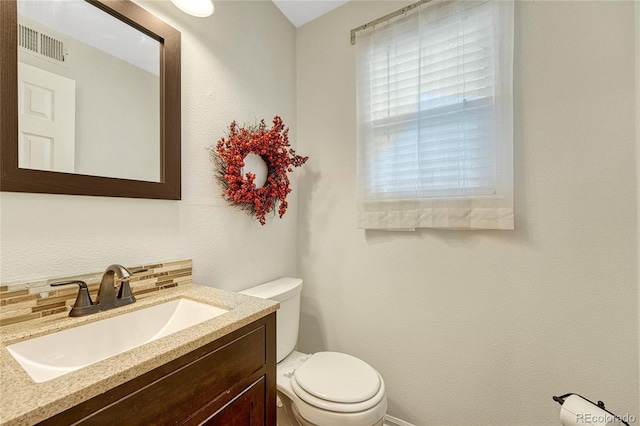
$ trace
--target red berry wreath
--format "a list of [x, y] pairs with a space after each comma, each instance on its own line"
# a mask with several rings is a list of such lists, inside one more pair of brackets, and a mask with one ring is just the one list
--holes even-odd
[[[257, 126], [239, 127], [235, 120], [230, 124], [228, 137], [220, 139], [217, 143], [215, 150], [211, 148], [211, 158], [216, 170], [216, 178], [224, 191], [222, 195], [228, 202], [244, 210], [251, 215], [255, 215], [263, 226], [266, 222], [266, 214], [278, 207], [278, 213], [281, 218], [286, 211], [288, 205], [286, 199], [287, 194], [291, 192], [290, 185], [287, 173], [293, 171], [292, 167], [298, 167], [304, 164], [308, 158], [297, 155], [293, 149], [289, 149], [288, 128], [285, 128], [281, 118], [277, 115], [273, 120], [273, 126], [268, 130], [263, 119]], [[244, 159], [250, 152], [262, 157], [267, 166], [267, 177], [264, 186], [257, 188], [254, 182], [256, 176], [250, 172], [243, 175]]]

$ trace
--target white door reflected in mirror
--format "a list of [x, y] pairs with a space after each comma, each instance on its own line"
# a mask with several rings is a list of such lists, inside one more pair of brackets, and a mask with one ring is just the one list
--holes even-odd
[[19, 162], [19, 167], [24, 168], [75, 173], [75, 81], [44, 70], [19, 62], [18, 67], [19, 80], [18, 85], [18, 117], [19, 133], [18, 138], [19, 148], [18, 152]]

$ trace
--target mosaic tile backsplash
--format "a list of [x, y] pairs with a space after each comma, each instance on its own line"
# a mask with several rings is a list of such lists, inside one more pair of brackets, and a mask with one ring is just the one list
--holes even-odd
[[[72, 285], [52, 288], [49, 284], [61, 281], [76, 280], [85, 281], [89, 287], [92, 299], [95, 300], [100, 282], [104, 271], [89, 274], [30, 281], [0, 286], [0, 326], [18, 323], [70, 310], [74, 303], [78, 292], [78, 285]], [[163, 289], [191, 283], [192, 275], [192, 259], [131, 266], [124, 265], [131, 271], [142, 269], [148, 270], [134, 275], [129, 280], [133, 294], [138, 295]], [[116, 280], [116, 286], [120, 286], [120, 280]]]

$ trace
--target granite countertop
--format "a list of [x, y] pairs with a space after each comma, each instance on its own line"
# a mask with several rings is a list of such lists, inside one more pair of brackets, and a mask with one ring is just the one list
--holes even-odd
[[[0, 350], [0, 425], [31, 425], [65, 410], [130, 380], [240, 328], [277, 310], [280, 305], [276, 302], [195, 284], [186, 284], [174, 288], [137, 296], [137, 303], [83, 317], [71, 318], [65, 313], [4, 327], [0, 330], [2, 346]], [[176, 333], [43, 383], [35, 383], [5, 348], [8, 345], [32, 338], [173, 300], [179, 298], [185, 298], [227, 309], [229, 312]]]

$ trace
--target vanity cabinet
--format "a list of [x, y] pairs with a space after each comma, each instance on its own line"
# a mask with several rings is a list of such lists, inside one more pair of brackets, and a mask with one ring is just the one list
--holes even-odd
[[43, 421], [41, 425], [190, 425], [233, 426], [276, 425], [276, 357], [275, 312], [269, 315], [127, 382]]

